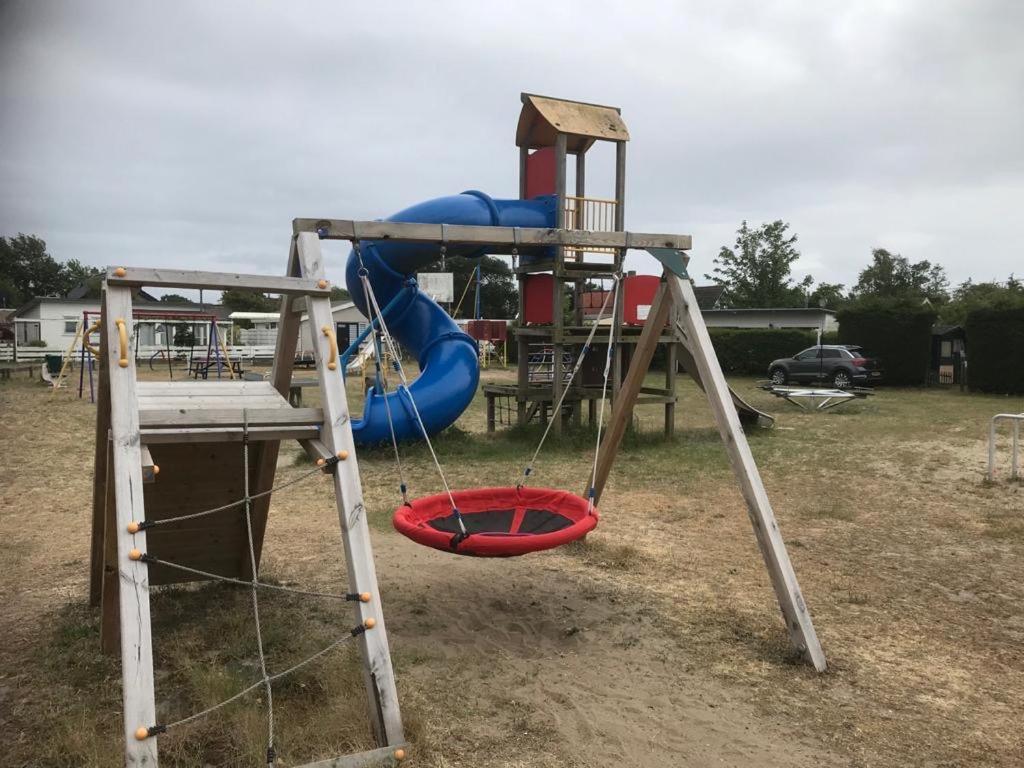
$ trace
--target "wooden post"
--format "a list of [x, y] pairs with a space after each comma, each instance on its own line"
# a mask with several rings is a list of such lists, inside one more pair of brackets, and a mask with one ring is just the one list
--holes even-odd
[[[119, 601], [123, 699], [123, 727], [127, 766], [157, 766], [157, 738], [138, 740], [134, 735], [137, 728], [156, 724], [148, 576], [148, 565], [128, 558], [132, 549], [146, 552], [146, 534], [144, 530], [132, 534], [127, 531], [128, 523], [145, 519], [137, 400], [135, 359], [129, 334], [132, 318], [131, 288], [108, 286], [104, 303], [105, 315], [101, 331], [106, 342], [106, 352], [102, 362], [107, 366], [110, 389], [110, 414], [115, 512], [115, 531], [117, 547], [116, 567], [119, 578]], [[125, 324], [128, 330], [119, 331], [119, 325]]]
[[[404, 739], [398, 699], [372, 551], [344, 382], [340, 368], [329, 370], [327, 360], [328, 340], [320, 330], [324, 327], [334, 328], [329, 298], [310, 296], [307, 303], [311, 341], [319, 376], [324, 421], [321, 438], [332, 454], [347, 451], [347, 458], [337, 464], [333, 479], [345, 554], [349, 592], [370, 592], [372, 599], [369, 603], [353, 602], [357, 624], [372, 618], [377, 624], [359, 637], [371, 721], [379, 746], [402, 744]], [[321, 246], [316, 233], [300, 233], [296, 238], [298, 261], [303, 278], [322, 279], [325, 273]]]
[[[553, 272], [552, 294], [553, 310], [552, 321], [552, 415], [552, 428], [555, 433], [562, 433], [562, 421], [560, 409], [554, 407], [561, 396], [564, 387], [562, 358], [564, 350], [561, 338], [563, 330], [563, 306], [564, 284], [560, 267], [565, 260], [566, 248], [559, 246], [556, 250], [555, 268]], [[561, 132], [556, 135], [555, 152], [555, 191], [557, 204], [556, 215], [556, 228], [561, 229], [565, 228], [566, 212], [566, 193], [567, 135]]]
[[[90, 605], [99, 606], [101, 601], [104, 561], [103, 555], [108, 475], [110, 415], [110, 404], [108, 371], [106, 363], [108, 353], [105, 334], [101, 332], [99, 342], [100, 352], [97, 362], [97, 374], [98, 382], [96, 396], [97, 417], [95, 431], [92, 524], [90, 558]], [[106, 300], [105, 288], [101, 293], [101, 328], [105, 319], [103, 312]]]
[[669, 317], [671, 302], [666, 285], [662, 283], [659, 287], [633, 356], [618, 398], [614, 401], [612, 415], [600, 445], [594, 486], [595, 490], [595, 505], [599, 503], [602, 493], [622, 439], [630, 421], [630, 416], [656, 349], [659, 338]]
[[[305, 299], [289, 292], [282, 294], [275, 352], [270, 378], [271, 385], [286, 399], [290, 399], [291, 382], [300, 326], [297, 304]], [[273, 487], [280, 447], [280, 440], [266, 440], [253, 444], [251, 449], [255, 454], [252, 458], [252, 464], [255, 468], [252, 478], [253, 495], [261, 494]], [[260, 563], [271, 499], [268, 494], [252, 501], [253, 542], [256, 554], [257, 567]], [[286, 271], [286, 277], [300, 277], [300, 271], [294, 237], [292, 238]], [[247, 573], [250, 568], [247, 557], [244, 561]]]
[[716, 356], [689, 280], [666, 272], [671, 297], [678, 308], [677, 327], [692, 343], [692, 354], [733, 469], [745, 500], [756, 537], [785, 620], [792, 644], [819, 672], [826, 670], [827, 664], [771, 506], [741, 425], [731, 394]]
[[[674, 398], [676, 394], [677, 345], [669, 342], [666, 346], [666, 357], [665, 388]], [[674, 434], [675, 410], [677, 404], [673, 400], [664, 404], [664, 437], [671, 438]]]
[[528, 147], [520, 147], [519, 156], [519, 195], [520, 199], [526, 199], [527, 183], [527, 164], [529, 153]]

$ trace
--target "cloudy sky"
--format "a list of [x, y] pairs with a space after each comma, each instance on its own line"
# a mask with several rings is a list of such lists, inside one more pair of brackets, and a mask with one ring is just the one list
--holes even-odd
[[[851, 285], [875, 246], [943, 264], [954, 283], [1024, 273], [1019, 221], [1024, 198], [1024, 3], [1008, 2], [602, 2], [206, 2], [0, 0], [0, 234], [33, 233], [45, 238], [54, 257], [96, 264], [174, 265], [215, 270], [281, 272], [293, 217], [379, 218], [423, 199], [477, 187], [499, 198], [517, 195], [518, 158], [514, 137], [521, 90], [620, 106], [631, 134], [627, 188], [628, 229], [691, 233], [695, 272], [702, 275], [741, 221], [785, 219], [799, 236], [798, 275]], [[610, 192], [611, 155], [604, 152], [587, 166], [594, 193]], [[631, 266], [654, 270], [639, 254]], [[341, 276], [340, 248], [331, 273]]]

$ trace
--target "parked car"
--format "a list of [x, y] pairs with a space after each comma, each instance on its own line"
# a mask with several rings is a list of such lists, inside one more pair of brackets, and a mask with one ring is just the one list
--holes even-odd
[[772, 384], [781, 385], [791, 382], [804, 382], [823, 381], [839, 389], [879, 382], [883, 377], [883, 370], [880, 361], [866, 356], [861, 347], [849, 345], [818, 345], [804, 350], [793, 357], [774, 360], [769, 367], [768, 374]]

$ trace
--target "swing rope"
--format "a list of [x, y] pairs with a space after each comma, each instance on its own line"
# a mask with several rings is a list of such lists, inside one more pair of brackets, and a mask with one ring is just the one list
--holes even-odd
[[617, 317], [619, 296], [618, 283], [616, 283], [615, 295], [613, 303], [612, 322], [610, 326], [607, 352], [603, 379], [597, 431], [590, 487], [588, 491], [588, 510], [593, 510], [595, 501], [597, 473], [607, 389], [613, 357], [613, 351], [615, 331], [615, 321]]
[[243, 475], [244, 509], [251, 573], [251, 597], [260, 672], [265, 690], [267, 705], [268, 727], [266, 758], [268, 766], [273, 766], [276, 759], [274, 745], [274, 715], [272, 686], [266, 663], [259, 608], [258, 591], [258, 570], [252, 526], [249, 467], [249, 438], [247, 410], [243, 409]]
[[[373, 336], [376, 380], [382, 391], [393, 450], [400, 481], [400, 490], [404, 504], [409, 506], [408, 493], [408, 487], [401, 459], [389, 400], [387, 396], [387, 384], [381, 365], [383, 354], [381, 343], [382, 328], [384, 324], [384, 316], [377, 305], [375, 298], [372, 304], [368, 301], [369, 318]], [[361, 249], [357, 240], [353, 245], [361, 265], [360, 278], [367, 296], [373, 289], [369, 287], [368, 274], [363, 263]], [[377, 324], [374, 323], [374, 316], [376, 310]], [[395, 357], [396, 363], [399, 358]]]
[[[390, 355], [395, 360], [393, 364], [401, 382], [396, 391], [400, 392], [404, 389], [410, 403], [414, 415], [449, 500], [453, 515], [461, 532], [452, 541], [453, 548], [469, 535], [440, 462], [411, 391], [401, 360], [369, 279], [369, 275], [362, 258], [362, 252], [357, 241], [354, 241], [354, 249], [360, 264], [358, 273], [363, 287], [371, 317], [375, 314], [379, 322], [379, 330]], [[396, 456], [398, 456], [397, 439], [389, 409], [389, 426]], [[385, 401], [387, 404], [387, 397], [385, 392]], [[403, 500], [407, 500], [403, 492]]]
[[[620, 276], [615, 274], [613, 291], [606, 293], [599, 313], [594, 321], [586, 341], [583, 346], [572, 370], [568, 381], [564, 385], [559, 399], [552, 411], [552, 415], [530, 460], [524, 469], [522, 477], [516, 485], [516, 489], [522, 489], [534, 469], [534, 465], [554, 423], [555, 418], [559, 417], [563, 403], [575, 378], [579, 371], [589, 350], [601, 321], [604, 317], [608, 302], [614, 293], [615, 299], [612, 315], [612, 330], [610, 337], [614, 332], [614, 325], [620, 281]], [[603, 414], [606, 387], [609, 374], [609, 366], [606, 362], [602, 392], [601, 410]]]

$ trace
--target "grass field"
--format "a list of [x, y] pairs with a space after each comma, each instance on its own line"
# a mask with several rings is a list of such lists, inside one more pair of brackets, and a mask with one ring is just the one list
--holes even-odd
[[[995, 412], [1024, 410], [1024, 400], [963, 394], [948, 390], [880, 390], [876, 397], [823, 413], [803, 413], [739, 380], [731, 382], [757, 406], [778, 416], [777, 429], [751, 434], [751, 442], [831, 668], [822, 676], [794, 660], [740, 497], [702, 394], [687, 382], [681, 386], [675, 439], [657, 437], [659, 410], [638, 409], [640, 431], [627, 439], [601, 504], [601, 524], [585, 543], [516, 560], [482, 561], [425, 550], [394, 534], [389, 522], [399, 494], [391, 452], [366, 449], [359, 457], [403, 709], [416, 766], [612, 766], [1021, 766], [1024, 759], [1024, 484], [983, 481], [987, 421]], [[17, 378], [0, 383], [0, 603], [0, 729], [6, 766], [106, 766], [120, 763], [120, 679], [117, 660], [99, 654], [98, 615], [87, 606], [93, 405]], [[247, 593], [225, 586], [161, 590], [153, 596], [160, 718], [173, 719], [215, 703], [255, 680], [255, 655]], [[371, 745], [358, 667], [351, 646], [279, 684], [275, 697], [282, 764], [291, 765]], [[316, 477], [273, 498], [263, 569], [265, 578], [317, 588], [345, 589], [331, 485]], [[485, 434], [482, 397], [437, 443], [453, 487], [514, 483], [538, 436], [537, 429]], [[160, 738], [164, 766], [259, 765], [266, 722], [256, 694], [209, 718]], [[272, 672], [328, 643], [352, 620], [348, 609], [287, 596], [268, 596], [263, 604]], [[538, 464], [535, 483], [583, 491], [593, 453], [593, 433], [583, 429], [552, 440]], [[425, 449], [414, 446], [403, 452], [411, 486], [416, 495], [441, 490]], [[283, 451], [278, 479], [297, 476], [308, 464], [296, 446]], [[510, 373], [485, 370], [484, 380], [509, 380]]]

